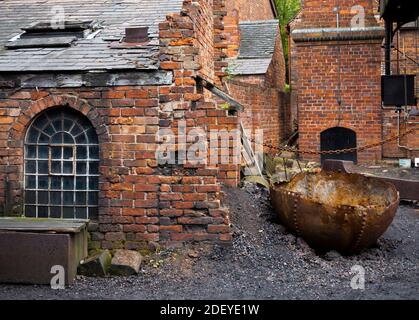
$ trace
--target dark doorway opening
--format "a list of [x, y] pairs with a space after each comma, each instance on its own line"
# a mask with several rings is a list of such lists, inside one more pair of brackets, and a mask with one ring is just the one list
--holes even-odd
[[[357, 145], [356, 134], [353, 130], [341, 127], [334, 127], [326, 130], [321, 133], [321, 151], [338, 150], [350, 148], [355, 148]], [[357, 153], [355, 150], [354, 152], [335, 154], [322, 154], [321, 159], [322, 165], [326, 159], [342, 160], [353, 161], [355, 164], [357, 161]]]

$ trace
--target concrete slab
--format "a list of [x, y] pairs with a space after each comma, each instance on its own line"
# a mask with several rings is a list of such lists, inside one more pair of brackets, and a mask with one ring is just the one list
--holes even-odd
[[49, 284], [52, 278], [56, 274], [51, 274], [51, 267], [58, 265], [63, 266], [65, 273], [65, 284], [71, 284], [74, 280], [76, 275], [79, 262], [87, 256], [87, 236], [86, 223], [79, 222], [77, 223], [67, 221], [59, 225], [58, 221], [52, 222], [40, 221], [38, 225], [34, 219], [19, 219], [0, 218], [0, 283]]

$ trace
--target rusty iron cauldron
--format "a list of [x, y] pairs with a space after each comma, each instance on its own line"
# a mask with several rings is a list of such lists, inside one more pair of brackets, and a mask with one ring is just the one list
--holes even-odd
[[293, 233], [301, 237], [312, 247], [319, 250], [335, 250], [345, 255], [355, 253], [375, 243], [378, 238], [385, 232], [393, 220], [399, 205], [400, 198], [396, 188], [391, 184], [377, 179], [356, 174], [352, 174], [322, 171], [318, 173], [300, 173], [289, 182], [276, 184], [271, 187], [271, 201], [279, 217], [281, 223]]

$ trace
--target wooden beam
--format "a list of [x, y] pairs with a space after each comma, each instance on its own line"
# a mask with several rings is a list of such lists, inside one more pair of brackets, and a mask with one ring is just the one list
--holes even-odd
[[229, 95], [220, 89], [210, 82], [198, 76], [196, 78], [197, 83], [201, 85], [215, 95], [225, 101], [229, 104], [232, 110], [237, 111], [243, 111], [245, 107]]
[[16, 87], [29, 88], [66, 88], [91, 87], [133, 86], [156, 85], [168, 85], [172, 84], [173, 76], [171, 72], [163, 71], [137, 71], [128, 72], [97, 72], [75, 73], [34, 73], [30, 74], [24, 73], [6, 73], [0, 74], [0, 85], [5, 86], [10, 86], [13, 82]]

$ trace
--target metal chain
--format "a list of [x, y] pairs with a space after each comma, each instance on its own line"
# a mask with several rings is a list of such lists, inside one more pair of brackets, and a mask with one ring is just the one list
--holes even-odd
[[[381, 141], [363, 146], [359, 147], [348, 148], [336, 150], [315, 151], [311, 150], [298, 150], [291, 147], [276, 147], [270, 144], [262, 143], [263, 146], [268, 148], [271, 150], [275, 150], [280, 152], [285, 151], [290, 152], [294, 152], [304, 154], [319, 155], [326, 154], [330, 155], [331, 154], [340, 154], [349, 153], [357, 151], [362, 151], [383, 145], [398, 139], [399, 138], [403, 138], [418, 129], [413, 128], [400, 135], [396, 135]], [[254, 139], [249, 139], [252, 143], [256, 143]]]

